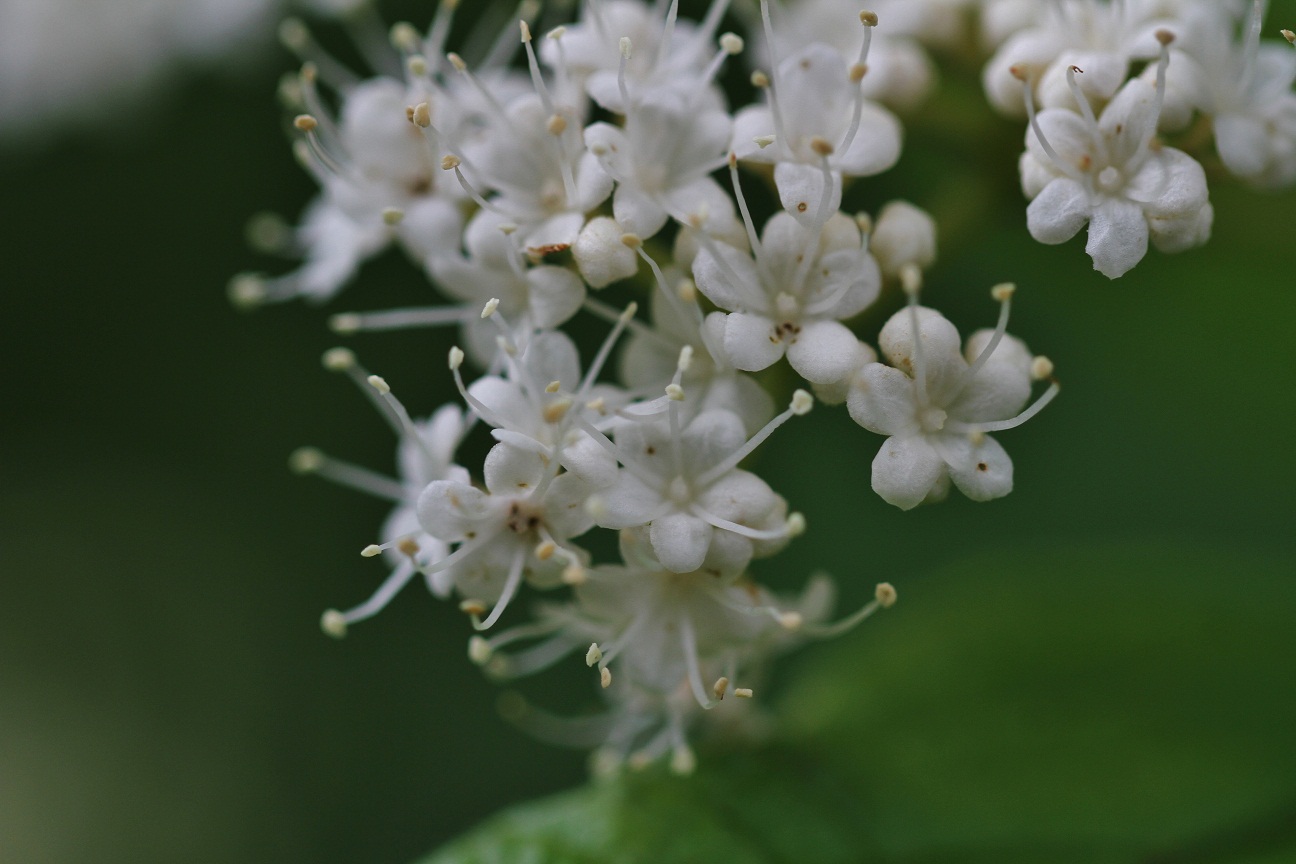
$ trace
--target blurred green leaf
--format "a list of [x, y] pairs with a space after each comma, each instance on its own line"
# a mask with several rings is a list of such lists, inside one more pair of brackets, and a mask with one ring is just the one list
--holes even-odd
[[508, 862], [925, 862], [1114, 862], [1263, 864], [1296, 856], [1295, 644], [1296, 584], [1280, 556], [1143, 547], [1018, 552], [979, 558], [901, 585], [901, 605], [841, 643], [819, 650], [783, 700], [783, 741], [759, 753], [712, 755], [695, 778], [681, 780], [654, 772], [599, 784], [506, 812], [431, 858], [425, 864]]

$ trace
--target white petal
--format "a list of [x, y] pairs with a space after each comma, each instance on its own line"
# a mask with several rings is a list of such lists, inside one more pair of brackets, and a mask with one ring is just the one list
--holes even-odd
[[1028, 205], [1027, 212], [1028, 229], [1035, 240], [1047, 244], [1061, 244], [1073, 238], [1091, 217], [1091, 206], [1087, 192], [1079, 183], [1068, 178], [1056, 178], [1047, 184], [1039, 195]]
[[858, 340], [846, 326], [836, 321], [815, 321], [804, 324], [787, 349], [788, 360], [797, 373], [811, 383], [830, 384], [840, 381], [854, 372], [855, 351]]
[[900, 157], [902, 145], [902, 126], [892, 113], [879, 106], [865, 101], [861, 115], [860, 125], [850, 146], [844, 153], [836, 154], [832, 159], [833, 166], [848, 176], [871, 176], [887, 170], [894, 166]]
[[598, 493], [603, 505], [598, 515], [597, 524], [603, 528], [621, 529], [644, 525], [656, 518], [667, 504], [661, 493], [647, 486], [628, 471], [620, 470], [612, 486]]
[[1132, 269], [1146, 255], [1150, 230], [1141, 207], [1126, 200], [1108, 197], [1103, 199], [1095, 209], [1091, 217], [1086, 251], [1093, 260], [1095, 269], [1112, 279], [1117, 278]]
[[913, 380], [898, 369], [878, 363], [865, 365], [855, 380], [847, 397], [848, 412], [855, 422], [870, 431], [889, 436], [907, 436], [917, 434], [919, 430]]
[[543, 501], [545, 522], [555, 537], [562, 540], [580, 536], [594, 526], [594, 518], [589, 514], [586, 503], [592, 491], [591, 487], [573, 473], [565, 473], [555, 478], [546, 490]]
[[675, 573], [687, 573], [696, 570], [702, 565], [709, 548], [713, 531], [712, 527], [701, 519], [684, 513], [675, 513], [652, 521], [650, 537], [653, 550], [663, 567]]
[[761, 315], [735, 312], [725, 316], [724, 350], [729, 361], [737, 368], [744, 371], [760, 371], [778, 361], [785, 352], [787, 343], [777, 336], [772, 320]]
[[1007, 495], [1013, 489], [1013, 465], [1006, 451], [990, 436], [983, 436], [978, 446], [973, 446], [966, 436], [941, 435], [938, 446], [942, 456], [948, 464], [950, 475], [955, 485], [969, 498], [975, 501], [987, 501]]
[[617, 462], [609, 451], [588, 435], [582, 433], [573, 441], [566, 444], [560, 454], [560, 463], [569, 471], [593, 487], [602, 488], [609, 486], [617, 479]]
[[[1033, 357], [1022, 341], [1006, 334], [995, 350], [978, 372], [963, 388], [947, 408], [950, 417], [965, 422], [973, 423], [1006, 420], [1018, 414], [1029, 400], [1032, 386], [1030, 372]], [[979, 330], [968, 339], [966, 355], [970, 363], [979, 355], [992, 336], [992, 330]]]
[[824, 172], [820, 167], [790, 162], [781, 162], [776, 165], [774, 175], [780, 201], [784, 209], [802, 223], [812, 222], [822, 207], [827, 206], [829, 214], [841, 208], [842, 184], [840, 173], [829, 171], [830, 183], [828, 202], [824, 203]]
[[921, 359], [927, 388], [930, 394], [937, 394], [958, 379], [967, 366], [961, 355], [959, 334], [956, 328], [937, 311], [926, 307], [918, 307], [914, 310], [902, 309], [893, 315], [883, 327], [879, 335], [879, 348], [890, 364], [913, 377], [917, 364], [912, 323], [916, 313], [920, 337]]
[[872, 463], [872, 488], [884, 500], [904, 510], [909, 510], [921, 503], [937, 484], [945, 469], [943, 461], [923, 436], [894, 436], [887, 439]]
[[538, 454], [501, 443], [491, 448], [486, 457], [483, 471], [486, 485], [492, 495], [516, 495], [527, 492], [538, 485], [544, 473], [544, 464]]
[[636, 234], [642, 239], [647, 239], [657, 234], [667, 222], [667, 212], [657, 201], [636, 188], [625, 184], [617, 185], [613, 198], [613, 216], [626, 232]]
[[468, 484], [452, 481], [435, 481], [427, 486], [420, 494], [417, 503], [418, 519], [424, 530], [434, 537], [447, 542], [461, 541], [469, 531], [473, 531], [478, 523], [488, 515], [490, 508], [490, 500], [484, 492]]
[[700, 474], [726, 459], [746, 442], [747, 436], [741, 418], [735, 413], [721, 409], [713, 409], [701, 413], [686, 426], [681, 435], [681, 454], [686, 477]]
[[[700, 292], [719, 307], [731, 311], [763, 310], [768, 304], [756, 266], [751, 256], [724, 243], [713, 243], [698, 253], [693, 264], [694, 280]], [[717, 252], [721, 260], [717, 261], [713, 254]]]
[[530, 290], [528, 305], [532, 314], [532, 322], [536, 327], [547, 329], [556, 327], [566, 322], [580, 310], [585, 297], [584, 283], [575, 273], [564, 267], [544, 265], [529, 269], [526, 279]]

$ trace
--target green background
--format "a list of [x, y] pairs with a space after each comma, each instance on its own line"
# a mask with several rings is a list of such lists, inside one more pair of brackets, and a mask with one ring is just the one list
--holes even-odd
[[[385, 505], [286, 471], [286, 454], [305, 442], [385, 471], [394, 448], [386, 427], [347, 381], [320, 369], [328, 311], [416, 302], [429, 292], [398, 254], [374, 262], [334, 308], [291, 305], [240, 316], [225, 302], [224, 283], [236, 270], [283, 267], [246, 249], [242, 225], [259, 209], [295, 215], [313, 189], [291, 160], [274, 84], [291, 59], [266, 43], [213, 74], [178, 74], [174, 87], [116, 121], [40, 141], [1, 143], [0, 323], [5, 370], [0, 454], [0, 860], [20, 862], [408, 862], [508, 804], [581, 784], [585, 757], [534, 742], [496, 717], [496, 689], [465, 661], [463, 616], [414, 588], [340, 644], [319, 635], [318, 612], [365, 598], [384, 571], [356, 554], [384, 518]], [[1265, 195], [1217, 182], [1215, 236], [1204, 250], [1149, 258], [1117, 283], [1090, 271], [1081, 243], [1045, 248], [1028, 238], [1014, 171], [1021, 124], [991, 118], [972, 83], [948, 79], [945, 93], [911, 124], [900, 167], [851, 190], [848, 205], [871, 209], [899, 195], [931, 209], [947, 235], [925, 297], [965, 330], [993, 324], [992, 283], [1018, 281], [1012, 331], [1055, 360], [1064, 394], [1029, 426], [1000, 436], [1015, 461], [1018, 487], [1008, 499], [981, 506], [960, 499], [902, 514], [868, 491], [868, 465], [880, 442], [837, 409], [820, 409], [784, 429], [760, 456], [759, 471], [809, 519], [810, 532], [757, 574], [787, 590], [821, 568], [839, 579], [844, 609], [862, 603], [882, 578], [898, 585], [902, 603], [841, 643], [810, 648], [780, 667], [786, 728], [805, 793], [859, 804], [878, 860], [973, 860], [972, 848], [1022, 860], [1117, 860], [1206, 832], [1201, 861], [1296, 861], [1295, 625], [1291, 434], [1296, 408], [1293, 194]], [[430, 330], [349, 342], [421, 414], [450, 398], [443, 360], [455, 334]], [[594, 704], [590, 682], [570, 667], [542, 682], [545, 704], [571, 713]], [[807, 860], [864, 860], [860, 837], [827, 830]], [[708, 773], [686, 795], [743, 782], [740, 768]], [[860, 330], [870, 339], [897, 302], [890, 296]], [[1296, 22], [1296, 2], [1279, 2], [1269, 20]], [[385, 7], [422, 23], [414, 3]]]

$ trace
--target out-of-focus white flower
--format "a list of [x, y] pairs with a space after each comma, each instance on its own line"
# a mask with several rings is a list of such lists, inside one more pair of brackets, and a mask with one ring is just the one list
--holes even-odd
[[40, 133], [44, 127], [98, 120], [129, 97], [137, 97], [153, 86], [163, 84], [179, 65], [190, 62], [207, 63], [226, 52], [258, 42], [254, 34], [263, 31], [276, 0], [120, 0], [89, 2], [82, 0], [0, 0], [0, 121], [0, 136]]

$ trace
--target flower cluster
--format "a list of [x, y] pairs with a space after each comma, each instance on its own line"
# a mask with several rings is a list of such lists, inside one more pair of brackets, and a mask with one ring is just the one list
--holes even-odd
[[1207, 242], [1214, 218], [1202, 161], [1216, 155], [1226, 172], [1258, 188], [1279, 188], [1296, 183], [1296, 56], [1281, 45], [1260, 42], [1265, 0], [1063, 0], [1053, 4], [995, 0], [987, 8], [987, 37], [1000, 43], [982, 74], [987, 97], [1002, 113], [1028, 115], [1026, 150], [1020, 161], [1022, 188], [1031, 201], [1026, 215], [1033, 238], [1047, 244], [1065, 243], [1088, 224], [1087, 250], [1096, 270], [1113, 279], [1126, 273], [1144, 257], [1150, 242], [1163, 252], [1178, 252]]
[[[1013, 487], [1013, 462], [992, 435], [1028, 421], [1058, 393], [1050, 362], [1007, 333], [1013, 285], [997, 285], [998, 323], [962, 339], [952, 323], [920, 300], [923, 273], [936, 257], [936, 221], [913, 203], [894, 201], [873, 215], [841, 212], [847, 184], [891, 168], [902, 155], [902, 124], [892, 110], [920, 102], [935, 76], [924, 46], [958, 38], [928, 31], [968, 2], [879, 2], [898, 27], [883, 37], [878, 14], [818, 0], [788, 10], [762, 1], [752, 23], [762, 67], [749, 75], [759, 102], [734, 108], [716, 80], [746, 49], [742, 36], [721, 30], [729, 4], [714, 0], [698, 22], [679, 17], [677, 1], [589, 0], [579, 20], [532, 37], [539, 4], [521, 3], [517, 18], [472, 61], [446, 49], [457, 2], [443, 1], [427, 34], [401, 23], [391, 29], [391, 55], [361, 40], [381, 74], [362, 79], [324, 52], [299, 21], [286, 22], [281, 35], [305, 62], [283, 91], [296, 108], [296, 153], [322, 189], [296, 228], [260, 219], [254, 233], [268, 247], [301, 255], [302, 266], [281, 276], [236, 276], [231, 297], [244, 306], [292, 298], [326, 301], [343, 289], [366, 259], [394, 243], [422, 268], [444, 302], [426, 307], [335, 314], [332, 328], [344, 334], [454, 324], [461, 340], [446, 364], [460, 399], [425, 418], [412, 417], [387, 381], [363, 368], [351, 349], [332, 349], [324, 365], [353, 379], [399, 436], [397, 479], [306, 449], [293, 454], [291, 466], [393, 501], [394, 511], [365, 556], [383, 559], [391, 572], [367, 601], [323, 615], [323, 630], [339, 638], [420, 576], [436, 597], [456, 599], [472, 625], [467, 655], [495, 678], [509, 680], [582, 656], [608, 702], [605, 714], [566, 721], [515, 701], [509, 714], [545, 737], [598, 747], [598, 765], [642, 764], [666, 755], [676, 771], [691, 770], [690, 728], [712, 708], [749, 696], [764, 659], [800, 640], [834, 635], [895, 602], [895, 588], [879, 583], [872, 603], [832, 624], [830, 583], [814, 578], [799, 597], [778, 597], [752, 579], [750, 562], [777, 554], [806, 530], [806, 519], [748, 466], [748, 457], [818, 401], [845, 405], [856, 424], [885, 437], [872, 464], [872, 489], [903, 510], [946, 497], [951, 485], [976, 502], [1002, 497]], [[906, 300], [870, 345], [849, 324], [887, 293]], [[563, 325], [581, 313], [611, 325], [601, 344], [584, 359]], [[745, 182], [772, 183], [778, 210], [758, 221], [744, 194]], [[1168, 172], [1180, 167], [1165, 148], [1153, 151], [1147, 122], [1131, 133], [1146, 162]], [[1037, 158], [1041, 201], [1063, 197], [1052, 184], [1081, 182]], [[598, 561], [586, 539], [599, 530], [617, 532], [620, 560]], [[760, 374], [785, 360], [802, 387], [777, 398], [777, 377]], [[491, 445], [481, 465], [460, 464], [473, 435]], [[502, 627], [533, 591], [543, 594], [530, 619]], [[1163, 209], [1155, 212], [1157, 237], [1188, 230]], [[620, 307], [592, 296], [608, 286], [639, 298]], [[1042, 112], [1038, 146], [1060, 125]], [[1137, 91], [1126, 113], [1154, 117]], [[1166, 92], [1164, 51], [1155, 106]], [[1104, 135], [1083, 113], [1078, 130]]]

